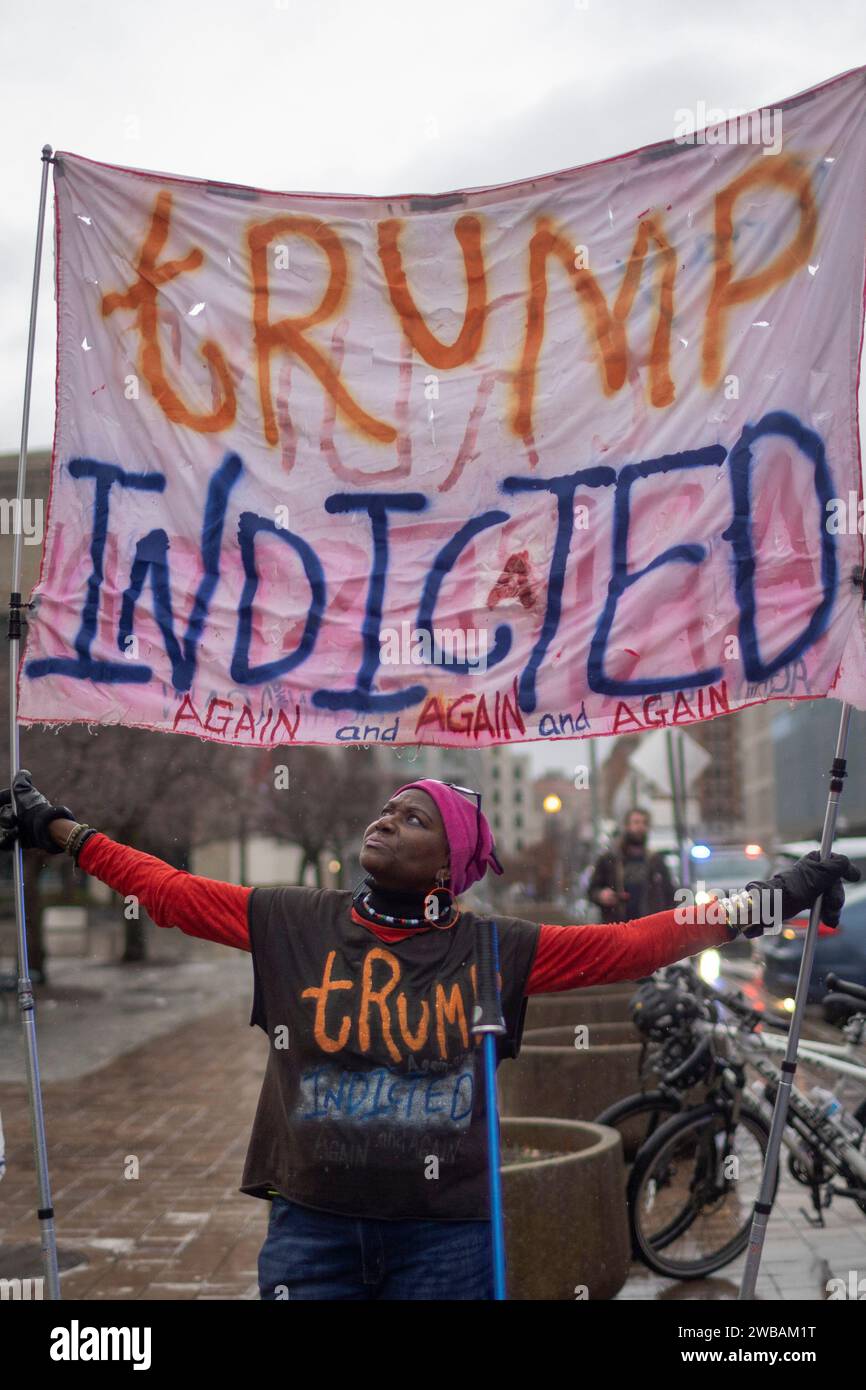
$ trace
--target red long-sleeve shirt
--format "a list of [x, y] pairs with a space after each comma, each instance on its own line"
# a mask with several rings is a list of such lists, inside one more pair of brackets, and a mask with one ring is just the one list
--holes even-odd
[[[695, 920], [694, 909], [671, 910], [626, 923], [541, 926], [537, 950], [526, 988], [526, 994], [539, 994], [644, 977], [664, 966], [708, 948], [728, 943], [727, 927]], [[158, 927], [175, 927], [187, 934], [249, 951], [250, 945], [247, 916], [248, 898], [254, 889], [180, 871], [160, 859], [114, 841], [102, 833], [89, 837], [78, 857], [79, 867], [125, 896], [134, 895]], [[411, 931], [363, 923], [378, 939], [388, 942], [410, 935]]]

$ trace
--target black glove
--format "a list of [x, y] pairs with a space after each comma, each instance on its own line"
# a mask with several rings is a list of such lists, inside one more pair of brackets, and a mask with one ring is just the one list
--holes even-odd
[[[827, 860], [822, 860], [819, 851], [813, 851], [798, 861], [789, 869], [775, 875], [768, 882], [753, 881], [746, 885], [747, 891], [754, 888], [780, 891], [781, 897], [781, 915], [774, 918], [775, 925], [799, 915], [810, 908], [818, 897], [822, 897], [821, 920], [832, 928], [838, 925], [844, 902], [843, 879], [853, 883], [861, 879], [861, 873], [845, 855], [832, 853]], [[753, 927], [745, 932], [746, 936], [759, 935], [760, 931]], [[763, 922], [761, 930], [772, 923], [768, 920]], [[774, 901], [770, 898], [770, 912]]]
[[58, 845], [50, 835], [49, 827], [51, 822], [61, 818], [76, 820], [73, 812], [63, 805], [53, 805], [33, 786], [30, 771], [22, 768], [17, 772], [12, 785], [15, 796], [15, 810], [12, 805], [12, 794], [8, 788], [0, 792], [0, 850], [11, 849], [17, 836], [22, 848], [37, 848], [49, 854], [63, 853], [62, 846]]

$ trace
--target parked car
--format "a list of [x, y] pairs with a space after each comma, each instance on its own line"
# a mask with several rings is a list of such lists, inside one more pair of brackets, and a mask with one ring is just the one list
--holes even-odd
[[[861, 836], [851, 837], [842, 836], [834, 839], [832, 848], [834, 852], [847, 855], [854, 865], [858, 868], [866, 881], [866, 837]], [[811, 852], [820, 850], [820, 843], [817, 839], [781, 843], [776, 850], [777, 859], [773, 871], [788, 867], [797, 860]]]
[[[824, 981], [830, 970], [841, 978], [866, 987], [866, 882], [846, 886], [846, 899], [838, 929], [820, 925], [808, 993], [808, 1002], [818, 1002], [825, 992]], [[762, 967], [764, 988], [781, 1009], [784, 999], [793, 997], [798, 980], [805, 931], [808, 926], [808, 915], [787, 922], [780, 933], [757, 938], [752, 942], [754, 960]]]
[[[768, 879], [772, 871], [770, 856], [758, 844], [721, 844], [709, 843], [693, 846], [691, 850], [691, 886], [696, 889], [700, 883], [708, 895], [715, 894], [723, 896], [742, 890], [747, 882], [754, 880], [761, 881]], [[703, 853], [698, 857], [698, 850]]]

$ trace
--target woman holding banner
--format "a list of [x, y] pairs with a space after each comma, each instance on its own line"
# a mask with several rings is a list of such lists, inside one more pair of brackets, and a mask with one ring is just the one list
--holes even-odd
[[[195, 876], [112, 840], [36, 790], [26, 769], [14, 778], [15, 812], [8, 789], [0, 795], [0, 845], [69, 853], [80, 867], [126, 897], [134, 894], [156, 924], [251, 952], [255, 979], [251, 1022], [266, 1031], [271, 1047], [239, 1190], [271, 1202], [267, 1237], [258, 1260], [262, 1299], [486, 1299], [492, 1290], [483, 1085], [470, 1031], [474, 993], [473, 951], [476, 916], [458, 898], [489, 869], [502, 873], [479, 793], [429, 778], [400, 786], [368, 825], [359, 859], [367, 877], [355, 892], [302, 887], [250, 888]], [[646, 976], [665, 965], [735, 938], [742, 926], [753, 936], [808, 907], [823, 893], [823, 920], [836, 923], [844, 900], [842, 881], [860, 878], [844, 855], [806, 858], [770, 882], [781, 909], [772, 921], [732, 900], [659, 912], [627, 924], [544, 925], [498, 916], [502, 1008], [508, 1032], [499, 1057], [517, 1054], [527, 996]]]

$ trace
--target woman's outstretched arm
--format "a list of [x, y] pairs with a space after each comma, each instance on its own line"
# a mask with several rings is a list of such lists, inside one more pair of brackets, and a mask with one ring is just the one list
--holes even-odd
[[[707, 949], [729, 944], [731, 936], [724, 922], [717, 925], [708, 903], [703, 910], [692, 907], [673, 909], [628, 922], [578, 925], [542, 924], [537, 950], [526, 988], [526, 994], [540, 994], [640, 978], [651, 974], [662, 967]], [[701, 912], [711, 920], [695, 920]]]
[[[134, 895], [158, 927], [177, 927], [186, 934], [250, 951], [246, 905], [253, 889], [196, 875], [177, 869], [158, 858], [114, 841], [102, 833], [89, 836], [78, 855], [78, 864], [85, 871], [125, 896]], [[51, 821], [50, 832], [57, 845], [64, 843], [75, 822], [64, 819]]]
[[[645, 977], [663, 966], [734, 939], [742, 924], [746, 937], [781, 929], [781, 924], [805, 911], [820, 897], [822, 920], [832, 927], [837, 926], [845, 898], [843, 880], [856, 883], [861, 877], [859, 869], [844, 855], [832, 853], [824, 860], [815, 850], [767, 881], [751, 881], [744, 892], [723, 900], [712, 899], [700, 907], [690, 904], [625, 923], [573, 926], [542, 925], [535, 958], [525, 993], [542, 993]], [[733, 910], [730, 927], [726, 914]]]

